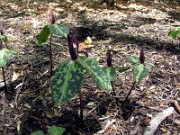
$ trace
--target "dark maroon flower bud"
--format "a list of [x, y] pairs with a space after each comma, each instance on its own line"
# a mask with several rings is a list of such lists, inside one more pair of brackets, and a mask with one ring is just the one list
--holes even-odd
[[77, 55], [75, 50], [74, 47], [74, 42], [76, 45], [76, 43], [74, 39], [76, 38], [73, 34], [73, 36], [68, 35], [68, 42], [69, 52], [71, 56], [72, 60], [76, 60], [77, 59]]
[[54, 15], [53, 11], [51, 11], [50, 16], [51, 25], [52, 24], [54, 24], [56, 20], [55, 13]]
[[2, 50], [3, 46], [3, 44], [1, 40], [0, 41], [0, 50]]
[[140, 55], [139, 59], [141, 64], [144, 64], [145, 59], [143, 47], [140, 51]]
[[2, 29], [0, 29], [0, 34], [3, 35], [4, 33]]
[[112, 56], [111, 51], [112, 50], [108, 49], [107, 54], [107, 66], [110, 67], [112, 66]]
[[79, 46], [79, 42], [77, 38], [75, 38], [77, 37], [73, 35], [72, 38], [72, 42], [78, 47]]

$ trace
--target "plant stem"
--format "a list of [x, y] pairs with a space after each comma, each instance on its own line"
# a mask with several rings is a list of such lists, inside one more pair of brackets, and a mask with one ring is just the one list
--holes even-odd
[[50, 65], [50, 76], [52, 76], [53, 65], [52, 64], [52, 47], [51, 46], [52, 34], [50, 34], [50, 40], [49, 51]]
[[118, 100], [118, 98], [116, 96], [114, 85], [112, 80], [111, 82], [112, 88], [112, 93], [115, 98], [117, 107], [119, 105]]
[[134, 81], [132, 86], [124, 101], [125, 102], [123, 102], [121, 107], [125, 107], [124, 106], [128, 99], [131, 93], [135, 86], [136, 82], [137, 81]]
[[81, 125], [83, 128], [83, 106], [82, 97], [82, 93], [80, 89], [79, 93], [80, 103], [80, 117]]
[[4, 68], [2, 66], [2, 71], [3, 77], [5, 88], [5, 92], [6, 94], [8, 90], [7, 87], [6, 80]]

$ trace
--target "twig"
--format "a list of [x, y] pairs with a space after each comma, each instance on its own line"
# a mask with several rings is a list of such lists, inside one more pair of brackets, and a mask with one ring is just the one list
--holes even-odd
[[174, 106], [177, 112], [180, 114], [180, 106], [179, 106], [177, 101], [175, 99], [174, 104]]
[[154, 133], [157, 129], [160, 124], [165, 118], [173, 113], [174, 109], [174, 107], [170, 107], [168, 108], [162, 112], [158, 113], [150, 122], [150, 126], [147, 127], [143, 135], [153, 135]]
[[180, 107], [177, 101], [175, 99], [174, 101], [170, 101], [170, 102], [173, 106], [179, 115], [180, 113]]

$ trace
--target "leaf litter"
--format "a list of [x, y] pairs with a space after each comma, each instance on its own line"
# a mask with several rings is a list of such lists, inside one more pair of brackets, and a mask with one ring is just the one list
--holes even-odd
[[[40, 129], [40, 123], [41, 119], [45, 120], [48, 125], [56, 125], [64, 127], [68, 129], [67, 134], [130, 134], [143, 134], [145, 127], [149, 125], [149, 116], [153, 116], [171, 106], [172, 100], [179, 103], [180, 74], [179, 39], [174, 40], [167, 36], [168, 31], [174, 29], [180, 22], [171, 13], [180, 11], [177, 5], [170, 7], [162, 3], [149, 3], [134, 3], [122, 4], [117, 11], [103, 8], [95, 9], [94, 5], [87, 1], [84, 5], [83, 1], [55, 3], [31, 2], [29, 4], [25, 3], [19, 4], [15, 2], [11, 2], [0, 1], [1, 9], [0, 27], [2, 27], [9, 38], [8, 46], [20, 52], [8, 65], [6, 69], [9, 92], [6, 98], [3, 89], [3, 82], [0, 86], [1, 91], [0, 98], [1, 113], [0, 114], [0, 133], [7, 135], [21, 134], [25, 135], [30, 133], [35, 130]], [[156, 70], [149, 75], [140, 85], [138, 85], [132, 94], [129, 103], [129, 109], [124, 111], [130, 116], [124, 121], [122, 108], [118, 107], [112, 97], [110, 92], [103, 91], [93, 85], [90, 79], [86, 75], [87, 81], [82, 89], [85, 114], [83, 129], [78, 127], [79, 119], [78, 115], [79, 111], [78, 97], [74, 98], [63, 107], [57, 107], [54, 103], [49, 90], [49, 77], [48, 68], [49, 60], [47, 54], [49, 48], [43, 47], [35, 47], [35, 40], [37, 35], [42, 27], [40, 26], [49, 22], [47, 7], [58, 8], [57, 13], [60, 21], [70, 27], [77, 33], [79, 38], [83, 38], [84, 33], [86, 33], [82, 42], [90, 35], [93, 40], [93, 45], [90, 49], [91, 55], [97, 58], [101, 65], [106, 64], [105, 57], [106, 48], [111, 45], [114, 50], [113, 59], [114, 65], [127, 65], [126, 59], [128, 56], [137, 55], [142, 45], [145, 52], [146, 60], [155, 64]], [[130, 88], [133, 80], [132, 71], [130, 70], [125, 73], [118, 74], [114, 85], [117, 96], [122, 102]], [[167, 117], [160, 125], [156, 133], [157, 135], [164, 134], [179, 134], [179, 122], [180, 118], [178, 113], [174, 112], [171, 116]], [[57, 66], [64, 58], [69, 58], [65, 44], [64, 40], [54, 37], [54, 42], [63, 46], [53, 46], [54, 70]], [[13, 73], [22, 74], [22, 70], [24, 73], [12, 81]], [[38, 22], [36, 26], [34, 19]], [[13, 4], [14, 9], [10, 8]], [[0, 81], [2, 82], [1, 76]]]

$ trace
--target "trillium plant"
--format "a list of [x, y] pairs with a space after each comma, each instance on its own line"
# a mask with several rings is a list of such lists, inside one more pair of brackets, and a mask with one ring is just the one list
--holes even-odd
[[39, 46], [46, 45], [46, 44], [48, 40], [48, 37], [50, 41], [49, 42], [49, 51], [50, 67], [50, 75], [52, 76], [53, 69], [52, 60], [52, 53], [51, 49], [52, 49], [51, 45], [52, 39], [52, 35], [55, 35], [60, 36], [66, 38], [67, 38], [67, 36], [69, 33], [69, 29], [63, 25], [61, 24], [55, 24], [56, 20], [55, 14], [52, 11], [50, 14], [50, 24], [45, 25], [39, 35], [37, 42], [36, 41], [37, 46]]
[[122, 67], [124, 66], [120, 67], [114, 67], [112, 63], [112, 52], [111, 47], [110, 45], [107, 51], [107, 67], [105, 67], [103, 68], [106, 73], [110, 79], [112, 87], [112, 92], [113, 96], [115, 96], [116, 103], [117, 107], [119, 102], [117, 97], [116, 96], [115, 88], [113, 86], [115, 85], [113, 83], [116, 77], [116, 71], [119, 71], [121, 73], [126, 71], [130, 68], [128, 67]]
[[[130, 67], [114, 67], [112, 60], [112, 52], [111, 47], [108, 48], [107, 53], [107, 66], [102, 68], [100, 67], [95, 58], [89, 58], [87, 52], [85, 52], [85, 55], [79, 55], [80, 51], [79, 50], [80, 44], [76, 37], [73, 33], [70, 33], [68, 28], [67, 28], [61, 24], [55, 24], [56, 20], [55, 15], [51, 11], [50, 18], [51, 22], [49, 25], [45, 25], [39, 35], [39, 38], [37, 42], [37, 46], [45, 45], [50, 35], [50, 52], [49, 56], [50, 58], [51, 66], [50, 73], [51, 71], [50, 87], [53, 99], [58, 106], [64, 105], [72, 98], [77, 94], [79, 94], [80, 104], [80, 114], [81, 126], [83, 126], [83, 109], [82, 94], [81, 89], [85, 80], [85, 74], [89, 74], [91, 76], [92, 80], [96, 85], [102, 89], [107, 90], [112, 90], [113, 97], [115, 96], [116, 103], [118, 106], [118, 99], [116, 96], [115, 90], [113, 86], [113, 83], [116, 77], [116, 71], [122, 72], [127, 71]], [[154, 68], [154, 65], [151, 63], [145, 63], [145, 59], [144, 52], [143, 47], [140, 51], [140, 57], [134, 56], [130, 57], [126, 60], [134, 65], [133, 70], [134, 80], [133, 84], [122, 105], [122, 107], [124, 106], [136, 84], [139, 84], [142, 80], [144, 78], [148, 75], [150, 68]], [[58, 66], [53, 76], [52, 73], [52, 61], [51, 42], [53, 34], [66, 38], [68, 43], [68, 49], [71, 59], [67, 59], [61, 62]], [[48, 130], [38, 131], [40, 133], [46, 134], [50, 134], [51, 128], [46, 128]]]
[[145, 63], [145, 59], [144, 50], [145, 49], [141, 48], [139, 57], [135, 56], [132, 56], [127, 59], [127, 62], [129, 62], [133, 64], [134, 64], [133, 71], [132, 69], [133, 73], [134, 76], [135, 80], [136, 81], [134, 81], [132, 86], [123, 103], [122, 106], [123, 107], [128, 100], [129, 97], [136, 84], [139, 84], [143, 79], [143, 78], [147, 77], [147, 76], [149, 72], [149, 70], [151, 70], [156, 67], [155, 66], [153, 63]]
[[6, 82], [5, 72], [5, 68], [9, 59], [11, 55], [15, 55], [16, 53], [17, 52], [8, 49], [4, 47], [4, 43], [5, 44], [7, 48], [7, 45], [8, 39], [6, 35], [4, 35], [3, 30], [0, 30], [0, 67], [2, 70], [3, 79], [5, 88], [5, 92], [6, 94], [8, 90]]
[[80, 103], [80, 112], [81, 126], [83, 122], [83, 109], [82, 96], [81, 89], [84, 82], [85, 77], [85, 73], [88, 73], [91, 77], [94, 83], [99, 87], [106, 90], [112, 90], [111, 81], [111, 80], [103, 69], [97, 63], [95, 58], [92, 58], [84, 56], [78, 56], [78, 54], [73, 45], [77, 46], [80, 44], [74, 35], [68, 35], [68, 43], [69, 51], [71, 58], [71, 60], [64, 60], [58, 67], [55, 73], [51, 78], [50, 85], [50, 87], [52, 91], [52, 95], [57, 105], [62, 105], [69, 101], [72, 98], [78, 93], [79, 93]]

